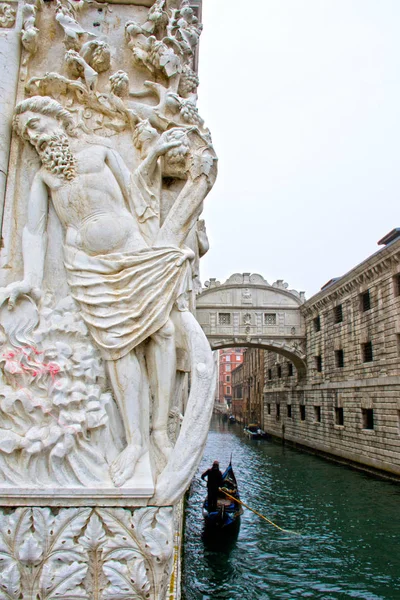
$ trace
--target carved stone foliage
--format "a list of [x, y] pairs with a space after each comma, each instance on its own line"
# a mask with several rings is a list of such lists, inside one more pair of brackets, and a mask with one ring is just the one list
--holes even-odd
[[15, 25], [16, 11], [16, 5], [6, 2], [0, 2], [0, 28], [11, 28]]
[[53, 511], [48, 508], [19, 508], [10, 512], [0, 511], [0, 600], [58, 600], [119, 600], [136, 598], [146, 600], [160, 600], [165, 598], [168, 577], [172, 570], [173, 548], [173, 508], [145, 508], [133, 510], [106, 508], [65, 508]]
[[[54, 305], [54, 299], [49, 295], [43, 301], [40, 313], [28, 298], [22, 299], [12, 315], [3, 307], [0, 312], [3, 329], [3, 336], [0, 352], [0, 476], [1, 484], [27, 485], [26, 472], [30, 472], [30, 480], [33, 487], [58, 484], [63, 486], [96, 484], [109, 481], [107, 461], [116, 455], [123, 442], [118, 439], [118, 431], [112, 431], [110, 426], [115, 408], [110, 394], [107, 390], [103, 365], [99, 354], [88, 337], [88, 332], [71, 297], [66, 298]], [[20, 318], [17, 327], [14, 320]]]

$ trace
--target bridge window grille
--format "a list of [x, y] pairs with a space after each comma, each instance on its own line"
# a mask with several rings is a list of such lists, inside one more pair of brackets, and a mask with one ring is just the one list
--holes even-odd
[[288, 376], [293, 376], [293, 364], [289, 362], [288, 365]]
[[369, 311], [371, 308], [371, 301], [370, 292], [368, 289], [367, 291], [360, 295], [361, 303], [361, 309], [364, 313], [365, 312]]
[[274, 313], [264, 313], [264, 324], [268, 326], [272, 326], [276, 325], [276, 314]]
[[292, 406], [293, 405], [289, 404], [287, 406], [287, 416], [288, 418], [292, 418]]
[[[231, 325], [231, 313], [219, 313], [219, 325]], [[229, 359], [230, 361], [230, 356]]]
[[319, 332], [321, 329], [321, 322], [320, 315], [317, 316], [317, 317], [313, 319], [313, 323], [314, 329], [315, 332]]
[[374, 420], [373, 409], [367, 408], [363, 408], [362, 411], [362, 423], [363, 429], [373, 430], [374, 428]]
[[342, 426], [344, 425], [344, 412], [343, 407], [335, 407], [335, 425]]
[[305, 421], [306, 419], [306, 408], [304, 404], [300, 404], [300, 419], [301, 421]]
[[336, 367], [339, 368], [343, 368], [344, 366], [344, 354], [343, 349], [340, 349], [335, 351], [335, 357]]
[[321, 406], [319, 405], [315, 405], [314, 408], [314, 418], [315, 422], [321, 422]]
[[343, 308], [342, 304], [335, 306], [333, 310], [334, 312], [334, 323], [337, 324], [342, 322], [343, 320]]
[[363, 362], [371, 362], [373, 361], [373, 357], [372, 342], [371, 343], [370, 341], [363, 344], [362, 345]]

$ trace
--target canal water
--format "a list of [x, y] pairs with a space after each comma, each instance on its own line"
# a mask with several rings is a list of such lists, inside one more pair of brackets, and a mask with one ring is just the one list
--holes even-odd
[[[235, 600], [316, 598], [327, 600], [353, 598], [369, 600], [387, 599], [400, 600], [400, 485], [381, 480], [271, 441], [256, 441], [245, 438], [239, 425], [231, 425], [214, 419], [201, 465], [189, 492], [186, 515], [183, 578], [183, 600]], [[297, 535], [281, 532], [246, 509], [237, 538], [212, 543], [202, 537], [203, 525], [201, 505], [206, 492], [199, 475], [218, 458], [222, 470], [228, 465], [231, 454], [242, 500], [247, 504], [283, 528], [301, 533]]]

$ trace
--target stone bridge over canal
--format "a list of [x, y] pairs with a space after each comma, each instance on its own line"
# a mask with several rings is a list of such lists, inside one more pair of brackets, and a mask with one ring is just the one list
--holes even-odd
[[304, 293], [288, 289], [288, 285], [280, 279], [271, 285], [260, 274], [234, 274], [223, 284], [213, 279], [207, 282], [202, 292], [196, 298], [196, 315], [210, 343], [213, 350], [229, 347], [257, 347], [281, 354], [294, 363], [300, 377], [304, 374], [306, 369], [305, 356], [305, 324], [299, 307], [305, 302]]

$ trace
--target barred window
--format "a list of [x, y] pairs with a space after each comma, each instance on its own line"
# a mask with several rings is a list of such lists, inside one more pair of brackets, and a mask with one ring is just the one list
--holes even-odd
[[344, 425], [344, 411], [342, 407], [335, 407], [335, 425], [342, 426]]
[[400, 273], [399, 273], [393, 276], [393, 286], [394, 296], [396, 296], [396, 297], [400, 296]]
[[282, 369], [281, 365], [278, 365], [277, 368], [277, 374], [278, 378], [281, 378], [282, 376]]
[[274, 313], [264, 313], [264, 324], [268, 326], [271, 326], [276, 325], [276, 314]]
[[362, 408], [362, 413], [363, 429], [367, 429], [372, 430], [374, 429], [374, 418], [373, 409], [368, 409]]
[[371, 309], [371, 304], [370, 291], [368, 290], [362, 294], [361, 295], [361, 309], [364, 313], [365, 312]]
[[322, 372], [322, 356], [320, 355], [314, 357], [315, 361], [315, 367], [318, 372]]
[[373, 360], [373, 356], [372, 341], [371, 343], [370, 341], [363, 344], [362, 343], [362, 348], [363, 362], [372, 362]]
[[314, 408], [314, 418], [315, 422], [321, 422], [321, 406], [319, 405], [315, 405]]
[[300, 417], [301, 421], [305, 421], [306, 419], [306, 408], [304, 404], [302, 404], [299, 406], [300, 410]]
[[317, 317], [313, 319], [313, 323], [314, 329], [315, 332], [319, 332], [321, 329], [321, 320], [319, 314]]
[[343, 349], [340, 349], [335, 351], [335, 357], [336, 367], [339, 368], [343, 368], [344, 366], [344, 354]]
[[338, 305], [333, 309], [334, 313], [334, 322], [335, 324], [339, 323], [343, 321], [343, 307], [341, 303], [340, 305]]
[[292, 418], [292, 406], [293, 405], [289, 404], [287, 406], [287, 416], [288, 418]]
[[288, 364], [288, 376], [293, 376], [293, 365], [290, 361]]
[[219, 325], [231, 325], [231, 313], [219, 313]]

